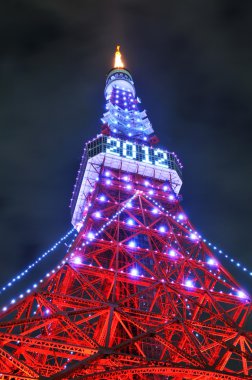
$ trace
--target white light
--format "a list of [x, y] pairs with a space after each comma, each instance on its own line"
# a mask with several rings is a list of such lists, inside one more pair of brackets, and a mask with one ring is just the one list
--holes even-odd
[[124, 176], [123, 179], [124, 181], [128, 181], [129, 180], [128, 176]]
[[126, 187], [127, 189], [131, 189], [132, 187], [129, 183]]
[[111, 184], [111, 180], [109, 179], [107, 180], [106, 181], [107, 186], [108, 185]]
[[156, 208], [155, 207], [152, 211], [153, 214], [157, 214], [158, 213], [158, 209]]
[[134, 248], [136, 245], [134, 241], [130, 241], [128, 245], [129, 247]]
[[149, 190], [149, 194], [152, 195], [154, 194], [154, 191], [153, 190]]
[[133, 203], [129, 202], [126, 204], [127, 208], [132, 208], [132, 204]]
[[169, 200], [174, 200], [175, 199], [174, 195], [170, 194], [172, 195], [169, 195]]
[[188, 287], [193, 287], [193, 284], [191, 280], [186, 280], [185, 285]]
[[81, 258], [79, 257], [75, 257], [73, 261], [75, 265], [76, 264], [78, 265], [81, 264], [82, 264]]
[[50, 314], [50, 310], [48, 309], [46, 309], [45, 313], [48, 314]]
[[169, 255], [172, 257], [175, 257], [176, 256], [176, 252], [172, 249], [169, 251]]
[[137, 276], [138, 274], [138, 270], [135, 268], [133, 268], [130, 273], [132, 274], [130, 275]]
[[179, 214], [178, 217], [179, 220], [183, 220], [184, 219], [184, 215], [183, 214]]
[[245, 293], [242, 291], [238, 291], [238, 297], [242, 298], [246, 298], [247, 297]]
[[100, 218], [101, 216], [101, 214], [98, 210], [95, 214], [96, 219], [97, 218]]
[[160, 226], [159, 229], [159, 231], [163, 233], [166, 232], [166, 228], [164, 226]]
[[197, 235], [195, 233], [191, 233], [190, 236], [191, 240], [196, 240], [197, 239]]
[[94, 234], [91, 232], [88, 233], [88, 238], [91, 239], [95, 238], [94, 237]]
[[215, 261], [213, 258], [210, 258], [207, 262], [208, 264], [212, 266], [213, 265], [217, 265], [216, 259]]
[[163, 188], [164, 191], [167, 191], [168, 190], [168, 186], [165, 185]]
[[149, 186], [150, 183], [147, 181], [145, 181], [144, 184], [145, 186]]
[[127, 224], [132, 226], [133, 224], [134, 226], [134, 222], [133, 219], [128, 219]]
[[104, 202], [106, 199], [104, 195], [100, 196], [100, 201]]

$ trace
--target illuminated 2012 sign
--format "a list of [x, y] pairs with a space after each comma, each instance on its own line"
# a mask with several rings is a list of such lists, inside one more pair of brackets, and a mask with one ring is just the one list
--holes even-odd
[[161, 167], [167, 168], [167, 167], [171, 168], [174, 164], [174, 157], [169, 153], [160, 149], [154, 149], [150, 147], [137, 144], [127, 141], [125, 141], [108, 136], [105, 148], [105, 152], [113, 154], [119, 156], [154, 165]]

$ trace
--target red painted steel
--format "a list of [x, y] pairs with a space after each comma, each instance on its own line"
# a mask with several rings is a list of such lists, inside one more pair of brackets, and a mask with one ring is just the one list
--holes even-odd
[[[84, 224], [60, 268], [50, 275], [40, 287], [2, 315], [0, 321], [0, 371], [2, 379], [126, 379], [198, 379], [251, 379], [252, 351], [251, 334], [243, 330], [252, 305], [248, 299], [239, 297], [239, 286], [202, 240], [190, 235], [191, 224], [187, 218], [178, 222], [178, 215], [184, 213], [177, 198], [171, 199], [172, 190], [165, 191], [163, 182], [149, 178], [150, 186], [145, 186], [146, 177], [135, 174], [123, 173], [119, 170], [110, 170], [109, 184], [105, 175], [105, 168], [101, 164], [99, 178], [91, 197]], [[126, 174], [129, 180], [123, 180]], [[93, 239], [91, 234], [98, 234]]]

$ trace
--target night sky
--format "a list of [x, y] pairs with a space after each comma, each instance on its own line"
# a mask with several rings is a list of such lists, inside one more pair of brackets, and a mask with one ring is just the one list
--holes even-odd
[[[0, 286], [20, 271], [71, 228], [69, 202], [85, 142], [99, 133], [105, 102], [103, 94], [106, 74], [111, 68], [116, 44], [120, 44], [123, 57], [134, 79], [137, 92], [163, 146], [177, 153], [184, 165], [183, 207], [198, 231], [205, 237], [252, 269], [251, 229], [252, 199], [252, 133], [251, 129], [252, 113], [251, 107], [252, 99], [252, 1], [217, 0], [205, 1], [200, 0], [170, 1], [119, 0], [113, 1], [81, 0], [9, 0], [0, 2], [0, 154], [1, 170], [0, 203], [1, 265]], [[227, 266], [248, 292], [252, 288], [252, 279], [238, 269]], [[33, 276], [40, 278], [44, 274], [46, 265], [42, 263]], [[56, 262], [64, 256], [62, 251], [55, 254]]]

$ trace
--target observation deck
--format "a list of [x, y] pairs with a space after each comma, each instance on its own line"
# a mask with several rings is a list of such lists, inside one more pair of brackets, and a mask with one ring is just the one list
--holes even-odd
[[182, 168], [175, 154], [159, 148], [154, 148], [148, 145], [138, 143], [110, 136], [99, 135], [94, 139], [86, 143], [79, 173], [77, 178], [71, 203], [72, 224], [76, 227], [83, 217], [84, 210], [87, 205], [90, 195], [94, 190], [100, 174], [103, 168], [119, 169], [127, 173], [134, 173], [150, 179], [154, 178], [164, 182], [169, 182], [174, 192], [178, 194], [182, 185]]

